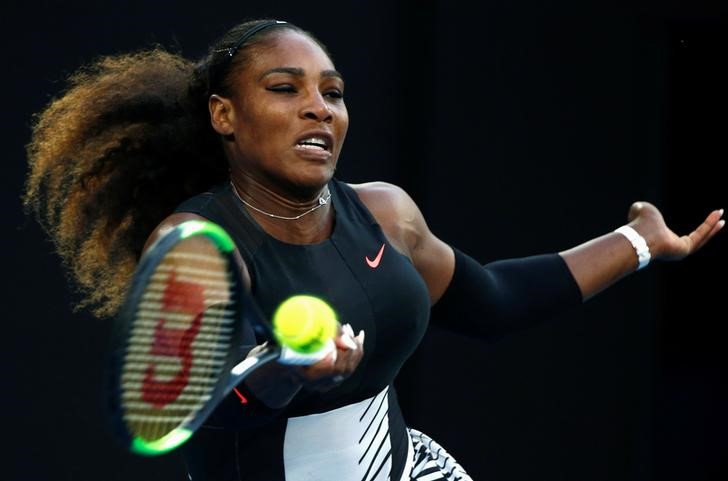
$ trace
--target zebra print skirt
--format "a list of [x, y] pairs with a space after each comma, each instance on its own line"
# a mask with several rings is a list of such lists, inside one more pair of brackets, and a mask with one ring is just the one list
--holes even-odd
[[414, 452], [414, 458], [412, 470], [410, 476], [410, 481], [435, 481], [439, 480], [452, 481], [472, 481], [472, 479], [450, 454], [431, 438], [425, 434], [412, 428], [408, 428], [411, 439]]

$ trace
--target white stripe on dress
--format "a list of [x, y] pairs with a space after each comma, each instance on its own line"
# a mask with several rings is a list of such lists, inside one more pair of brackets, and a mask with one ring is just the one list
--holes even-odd
[[283, 450], [286, 481], [317, 481], [326, 480], [349, 481], [389, 481], [392, 464], [392, 454], [388, 418], [388, 386], [375, 396], [366, 400], [323, 413], [291, 418], [287, 421]]

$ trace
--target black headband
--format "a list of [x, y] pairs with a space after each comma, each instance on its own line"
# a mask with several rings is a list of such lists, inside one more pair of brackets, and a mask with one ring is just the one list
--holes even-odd
[[288, 22], [276, 20], [272, 20], [261, 23], [253, 27], [244, 34], [241, 37], [233, 46], [227, 48], [221, 49], [216, 50], [215, 52], [222, 52], [227, 51], [229, 57], [233, 57], [243, 44], [254, 35], [262, 30], [266, 29], [270, 27], [280, 25], [284, 25]]

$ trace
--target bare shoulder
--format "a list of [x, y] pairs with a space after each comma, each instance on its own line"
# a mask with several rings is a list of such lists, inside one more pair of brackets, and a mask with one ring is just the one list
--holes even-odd
[[393, 216], [399, 219], [400, 215], [407, 214], [412, 215], [412, 210], [417, 211], [418, 209], [415, 203], [406, 191], [397, 185], [381, 181], [372, 182], [357, 184], [349, 184], [363, 202], [381, 224], [381, 217], [388, 218]]
[[413, 200], [405, 190], [400, 187], [390, 183], [379, 181], [359, 184], [349, 184], [357, 194], [362, 202], [370, 211], [391, 243], [401, 252], [411, 258], [413, 250], [421, 237], [427, 229], [419, 209]]

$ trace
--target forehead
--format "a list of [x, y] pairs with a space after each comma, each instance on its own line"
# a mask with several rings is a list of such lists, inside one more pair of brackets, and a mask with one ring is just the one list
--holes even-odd
[[253, 74], [265, 71], [272, 68], [283, 67], [301, 68], [310, 73], [317, 73], [321, 71], [334, 69], [333, 63], [324, 50], [314, 41], [309, 37], [302, 33], [287, 29], [282, 29], [272, 35], [264, 42], [255, 46], [253, 50], [253, 60], [249, 69]]

